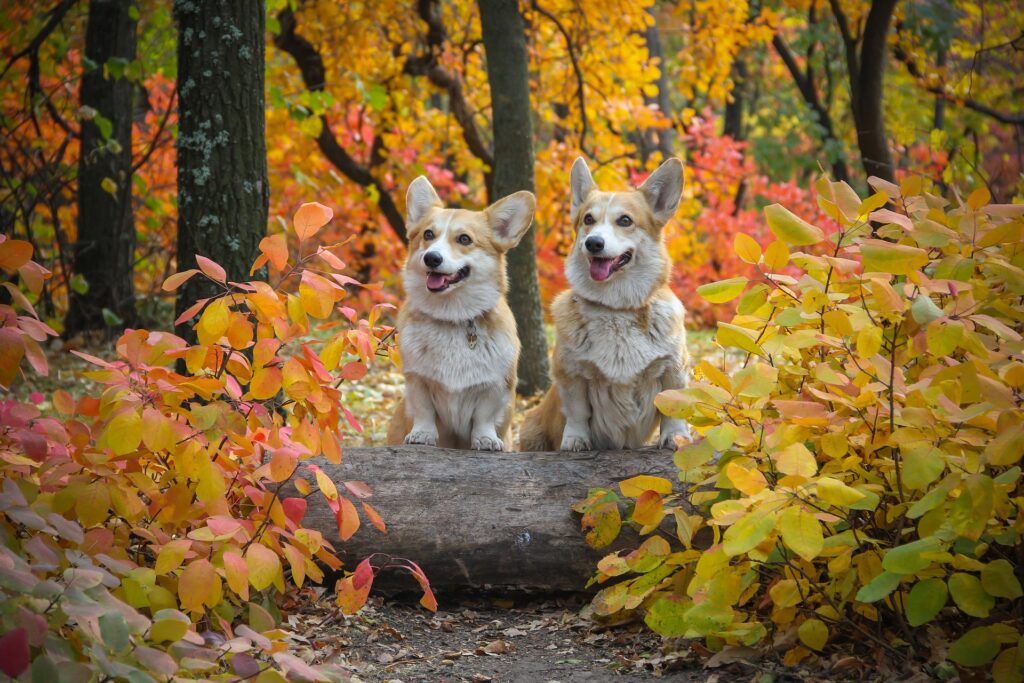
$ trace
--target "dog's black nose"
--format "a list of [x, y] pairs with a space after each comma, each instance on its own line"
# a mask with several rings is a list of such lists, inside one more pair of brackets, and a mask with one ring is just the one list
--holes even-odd
[[443, 258], [438, 252], [430, 251], [423, 255], [423, 260], [426, 266], [433, 269], [441, 265]]
[[601, 252], [604, 248], [605, 244], [603, 238], [596, 236], [591, 236], [586, 239], [585, 244], [585, 248], [590, 252], [595, 254]]

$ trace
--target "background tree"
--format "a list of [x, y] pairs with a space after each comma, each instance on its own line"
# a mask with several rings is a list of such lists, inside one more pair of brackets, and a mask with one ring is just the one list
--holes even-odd
[[[498, 199], [519, 190], [535, 191], [533, 139], [525, 28], [516, 0], [479, 0], [483, 40], [487, 56], [487, 71], [491, 94], [494, 159], [492, 196]], [[547, 347], [537, 277], [535, 227], [531, 227], [518, 246], [508, 254], [507, 269], [511, 284], [508, 299], [517, 323], [522, 346], [519, 367], [519, 392], [530, 395], [549, 386]]]
[[84, 279], [86, 286], [72, 290], [65, 325], [66, 334], [135, 324], [134, 260], [136, 240], [132, 198], [133, 83], [123, 75], [124, 66], [135, 59], [137, 10], [131, 0], [90, 0], [85, 41], [85, 65], [80, 90], [80, 104], [89, 112], [82, 123], [78, 169], [78, 194], [77, 237], [74, 248], [73, 271]]
[[[265, 8], [263, 0], [211, 0], [207, 2], [176, 1], [174, 11], [178, 26], [178, 58], [179, 132], [177, 141], [178, 161], [178, 270], [194, 268], [197, 254], [213, 258], [227, 270], [227, 280], [244, 280], [258, 252], [258, 243], [266, 232], [269, 200], [264, 116]], [[177, 314], [212, 290], [197, 277], [178, 291]]]

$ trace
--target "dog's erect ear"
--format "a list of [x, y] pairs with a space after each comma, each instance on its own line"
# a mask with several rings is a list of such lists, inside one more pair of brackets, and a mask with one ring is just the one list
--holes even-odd
[[662, 224], [666, 223], [677, 210], [681, 195], [683, 184], [683, 164], [678, 158], [670, 158], [651, 174], [639, 189], [643, 194], [657, 221]]
[[571, 170], [571, 222], [575, 223], [576, 218], [580, 207], [584, 202], [589, 194], [596, 189], [596, 185], [593, 179], [586, 162], [583, 157], [578, 157], [574, 163]]
[[506, 251], [516, 246], [532, 224], [536, 203], [535, 196], [529, 191], [520, 191], [501, 199], [486, 209], [486, 214], [495, 242], [501, 249]]
[[443, 207], [443, 204], [432, 185], [426, 177], [421, 175], [412, 182], [407, 190], [406, 203], [406, 208], [407, 223], [411, 224], [416, 222], [424, 216], [430, 208]]

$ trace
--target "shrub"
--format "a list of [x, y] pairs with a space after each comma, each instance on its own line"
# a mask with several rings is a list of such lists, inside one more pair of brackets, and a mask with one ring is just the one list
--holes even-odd
[[[1024, 526], [1020, 460], [1024, 451], [1024, 341], [1024, 205], [992, 205], [984, 188], [952, 203], [922, 190], [922, 179], [911, 176], [899, 186], [873, 178], [874, 194], [862, 202], [846, 183], [818, 182], [818, 202], [839, 227], [828, 235], [776, 204], [765, 208], [767, 223], [776, 240], [765, 248], [742, 234], [735, 239], [737, 255], [760, 270], [758, 279], [735, 278], [701, 287], [700, 294], [715, 304], [739, 298], [736, 317], [718, 326], [717, 343], [746, 355], [735, 373], [699, 362], [690, 388], [662, 393], [656, 401], [663, 413], [687, 419], [704, 438], [676, 452], [681, 491], [665, 479], [639, 478], [621, 483], [626, 518], [647, 538], [634, 552], [606, 556], [593, 581], [606, 585], [592, 603], [599, 616], [642, 607], [647, 625], [664, 636], [703, 637], [711, 649], [771, 642], [785, 650], [784, 662], [794, 664], [845, 638], [869, 642], [897, 657], [930, 652], [933, 663], [946, 657], [961, 667], [989, 667], [997, 682], [1024, 678], [1024, 648], [1021, 641], [1021, 536]], [[600, 489], [577, 507], [595, 545], [609, 543], [618, 534], [620, 496]], [[693, 544], [698, 531], [707, 536], [707, 544]]]
[[[163, 286], [171, 291], [191, 277], [207, 277], [220, 292], [195, 304], [178, 322], [197, 316], [195, 346], [166, 331], [127, 330], [117, 342], [115, 362], [76, 352], [96, 367], [87, 376], [103, 387], [100, 395], [75, 398], [60, 389], [52, 397], [52, 414], [8, 398], [0, 404], [0, 671], [78, 682], [103, 677], [137, 681], [222, 674], [267, 680], [340, 678], [340, 672], [312, 668], [287, 650], [286, 633], [277, 628], [272, 595], [342, 567], [332, 545], [319, 531], [302, 526], [308, 495], [322, 494], [336, 514], [340, 538], [345, 541], [361, 526], [357, 509], [383, 532], [384, 523], [368, 501], [371, 491], [359, 481], [334, 482], [308, 459], [320, 455], [340, 463], [342, 431], [360, 427], [343, 403], [342, 382], [361, 378], [373, 354], [386, 353], [390, 330], [376, 325], [379, 307], [361, 321], [353, 309], [337, 306], [355, 281], [339, 272], [344, 266], [328, 247], [311, 248], [310, 240], [332, 215], [324, 206], [307, 203], [294, 215], [299, 254], [290, 254], [283, 233], [265, 238], [254, 270], [268, 261], [279, 282], [229, 283], [222, 267], [200, 255], [199, 268], [171, 276]], [[7, 384], [16, 379], [22, 354], [43, 374], [38, 343], [54, 332], [37, 320], [30, 301], [8, 282], [14, 306], [1, 306], [0, 349]], [[338, 584], [338, 605], [348, 614], [366, 600], [376, 570], [366, 560]], [[0, 241], [0, 263], [6, 271], [33, 272], [27, 242]], [[436, 607], [425, 577], [414, 563], [401, 563], [423, 585], [425, 606]], [[36, 278], [21, 278], [37, 293]], [[297, 476], [305, 470], [316, 484]], [[285, 493], [290, 482], [299, 495]], [[188, 371], [174, 370], [179, 359]]]

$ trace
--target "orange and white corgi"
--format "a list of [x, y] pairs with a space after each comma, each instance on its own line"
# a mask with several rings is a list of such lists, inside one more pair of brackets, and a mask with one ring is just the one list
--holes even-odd
[[683, 182], [683, 165], [677, 158], [667, 160], [634, 192], [606, 192], [598, 190], [584, 159], [578, 158], [571, 170], [571, 219], [577, 235], [564, 270], [571, 289], [558, 294], [551, 307], [556, 333], [553, 367], [554, 384], [541, 403], [527, 414], [519, 436], [522, 451], [617, 449], [645, 446], [660, 423], [660, 447], [672, 447], [676, 436], [688, 436], [688, 426], [681, 420], [660, 416], [653, 400], [660, 391], [684, 387], [687, 381], [688, 358], [683, 305], [667, 285], [672, 264], [663, 239], [663, 228], [678, 208]]
[[431, 183], [422, 175], [414, 180], [407, 191], [408, 258], [404, 271], [406, 300], [399, 313], [397, 327], [406, 383], [405, 394], [392, 419], [387, 436], [388, 444], [406, 443], [500, 451], [510, 447], [509, 428], [513, 412], [520, 344], [514, 319], [506, 300], [505, 253], [517, 244], [531, 225], [536, 203], [533, 193], [522, 191], [503, 198], [483, 211], [444, 208]]

